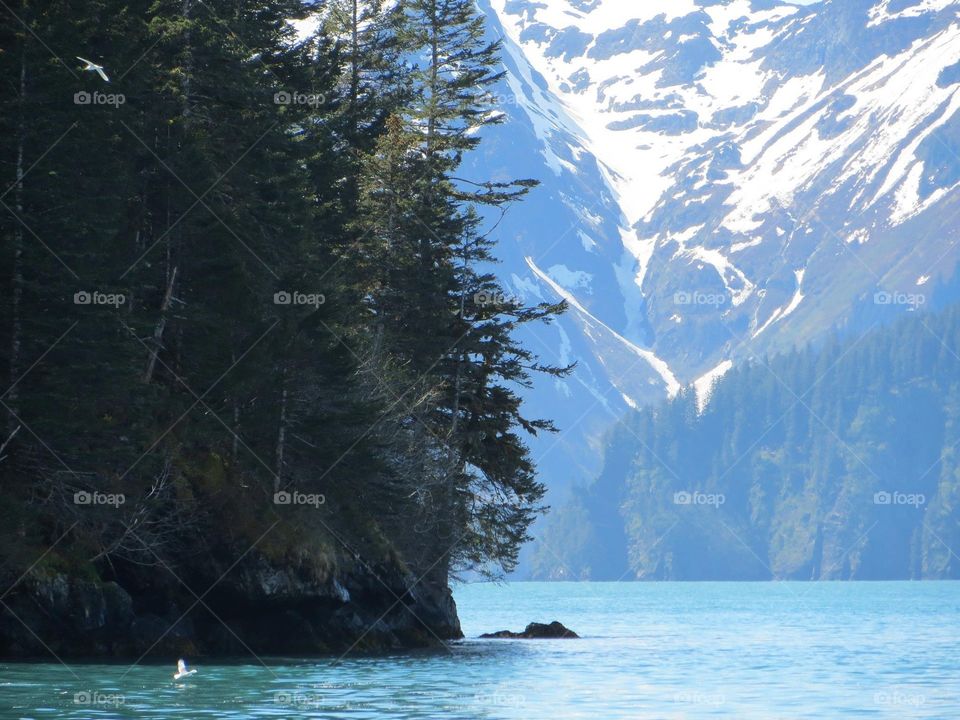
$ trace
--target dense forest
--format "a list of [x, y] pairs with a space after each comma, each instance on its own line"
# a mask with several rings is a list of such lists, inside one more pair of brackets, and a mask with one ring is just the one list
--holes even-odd
[[290, 651], [431, 641], [459, 633], [447, 580], [464, 569], [497, 575], [511, 569], [544, 496], [523, 437], [553, 430], [549, 421], [524, 416], [518, 394], [540, 373], [562, 375], [570, 369], [546, 366], [513, 339], [518, 325], [550, 321], [563, 305], [524, 306], [502, 292], [491, 270], [496, 219], [537, 184], [531, 180], [460, 177], [461, 159], [479, 144], [479, 130], [501, 119], [490, 89], [500, 76], [497, 52], [470, 0], [331, 0], [310, 8], [317, 30], [298, 34], [309, 9], [299, 0], [208, 2], [201, 0], [18, 1], [0, 9], [0, 198], [2, 422], [0, 426], [0, 654], [173, 652]]
[[960, 578], [960, 560], [948, 549], [960, 543], [960, 304], [938, 313], [913, 312], [889, 326], [838, 335], [826, 344], [752, 362], [734, 370], [717, 383], [707, 405], [701, 408], [692, 390], [661, 406], [640, 411], [622, 423], [609, 438], [602, 475], [556, 514], [538, 555], [538, 574], [557, 578], [718, 580], [773, 579], [897, 579]]

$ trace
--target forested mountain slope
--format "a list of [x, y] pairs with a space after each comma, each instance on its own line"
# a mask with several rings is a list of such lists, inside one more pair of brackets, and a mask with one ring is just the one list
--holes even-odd
[[692, 390], [661, 406], [635, 413], [612, 432], [601, 476], [561, 510], [542, 540], [549, 549], [538, 554], [537, 573], [558, 578], [631, 579], [858, 579], [960, 579], [960, 563], [950, 549], [960, 544], [960, 306], [938, 314], [914, 313], [890, 327], [833, 339], [821, 348], [808, 348], [742, 365], [718, 382], [706, 407], [700, 408]]

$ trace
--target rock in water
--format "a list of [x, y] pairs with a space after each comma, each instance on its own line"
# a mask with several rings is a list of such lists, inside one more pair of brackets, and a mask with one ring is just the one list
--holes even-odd
[[480, 638], [489, 639], [555, 639], [580, 638], [577, 634], [556, 620], [548, 624], [532, 622], [520, 633], [505, 630], [481, 635]]

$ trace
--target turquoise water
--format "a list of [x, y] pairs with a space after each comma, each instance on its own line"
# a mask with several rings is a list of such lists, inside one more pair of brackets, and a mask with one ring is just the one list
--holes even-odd
[[522, 583], [508, 586], [468, 585], [455, 592], [467, 636], [505, 628], [520, 629], [530, 621], [558, 619], [585, 637], [577, 641], [485, 641], [469, 639], [438, 651], [372, 658], [349, 657], [340, 662], [239, 659], [230, 664], [197, 661], [198, 674], [179, 684], [171, 680], [174, 658], [168, 665], [0, 664], [0, 718], [354, 718], [559, 719], [784, 718], [929, 718], [960, 719], [960, 583], [768, 583], [556, 584]]

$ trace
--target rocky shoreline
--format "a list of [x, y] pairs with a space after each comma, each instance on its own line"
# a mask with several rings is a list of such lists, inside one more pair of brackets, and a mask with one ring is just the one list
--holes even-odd
[[364, 565], [342, 568], [320, 581], [305, 576], [293, 568], [280, 568], [260, 559], [239, 567], [218, 581], [216, 576], [189, 589], [181, 582], [172, 593], [168, 585], [143, 585], [132, 591], [120, 584], [58, 573], [28, 576], [22, 580], [0, 605], [0, 659], [102, 658], [113, 659], [262, 655], [309, 655], [342, 653], [348, 650], [370, 652], [438, 646], [444, 641], [463, 638], [455, 603], [449, 588], [433, 590], [399, 567], [372, 569]]

